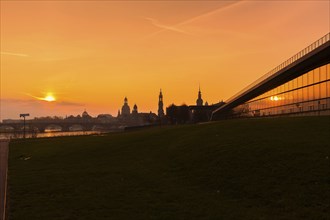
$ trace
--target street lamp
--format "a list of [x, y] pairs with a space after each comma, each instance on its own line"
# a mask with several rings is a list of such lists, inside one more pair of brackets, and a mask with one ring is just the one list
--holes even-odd
[[25, 117], [30, 116], [29, 113], [25, 113], [27, 114], [20, 114], [20, 117], [23, 117], [24, 121], [24, 131], [23, 138], [25, 138], [26, 129], [25, 126]]

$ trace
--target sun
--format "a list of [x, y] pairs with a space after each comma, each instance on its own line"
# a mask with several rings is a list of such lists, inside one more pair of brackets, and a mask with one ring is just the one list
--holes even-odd
[[54, 96], [52, 94], [48, 94], [45, 98], [42, 99], [49, 102], [52, 102], [56, 100]]

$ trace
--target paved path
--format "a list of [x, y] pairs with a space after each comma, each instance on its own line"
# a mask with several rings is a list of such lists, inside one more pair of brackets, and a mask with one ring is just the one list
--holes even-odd
[[4, 220], [5, 218], [5, 212], [6, 196], [7, 178], [8, 158], [8, 141], [0, 140], [0, 220]]

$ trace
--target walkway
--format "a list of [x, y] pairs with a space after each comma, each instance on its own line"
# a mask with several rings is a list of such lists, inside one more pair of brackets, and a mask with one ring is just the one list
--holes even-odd
[[5, 220], [5, 215], [6, 215], [5, 211], [6, 197], [7, 177], [8, 159], [8, 141], [4, 140], [0, 140], [0, 220]]

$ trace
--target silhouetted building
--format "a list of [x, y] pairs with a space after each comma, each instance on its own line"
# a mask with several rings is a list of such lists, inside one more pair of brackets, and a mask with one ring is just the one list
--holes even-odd
[[130, 108], [128, 104], [128, 100], [126, 96], [124, 100], [124, 105], [122, 107], [121, 115], [124, 116], [129, 116], [130, 114]]
[[136, 104], [135, 104], [133, 108], [132, 113], [133, 115], [137, 115], [138, 113], [138, 108]]
[[213, 111], [213, 119], [236, 117], [254, 117], [288, 115], [300, 116], [311, 115], [330, 115], [330, 33], [329, 33], [278, 66], [253, 83], [243, 90], [226, 101], [226, 104]]
[[158, 117], [157, 116], [154, 112], [153, 114], [151, 111], [148, 113], [138, 113], [138, 117], [145, 123], [143, 124], [154, 124], [157, 120]]
[[200, 88], [199, 86], [198, 99], [196, 101], [196, 105], [199, 106], [203, 106], [203, 101]]
[[223, 101], [220, 101], [220, 102], [213, 104], [209, 105], [206, 101], [204, 106], [190, 105], [189, 107], [190, 112], [191, 110], [192, 117], [192, 121], [196, 123], [196, 122], [200, 122], [209, 121], [211, 118], [212, 112], [220, 107], [225, 104]]
[[82, 114], [82, 118], [84, 119], [88, 119], [92, 118], [87, 112], [85, 109], [84, 112]]
[[100, 114], [96, 117], [100, 119], [103, 118], [112, 118], [114, 117], [110, 114]]
[[191, 113], [188, 106], [184, 104], [180, 106], [177, 106], [173, 104], [166, 108], [166, 115], [168, 119], [171, 124], [184, 124], [188, 122], [191, 122]]
[[164, 116], [163, 101], [163, 97], [161, 89], [160, 92], [159, 96], [158, 109], [158, 117], [162, 117]]
[[108, 114], [99, 114], [96, 119], [97, 119], [97, 121], [104, 123], [109, 123], [114, 121], [114, 117], [112, 115]]
[[118, 115], [116, 119], [118, 123], [125, 127], [144, 126], [154, 124], [158, 121], [157, 120], [156, 114], [152, 113], [153, 112], [147, 113], [139, 113], [137, 104], [134, 104], [132, 111], [130, 111], [130, 108], [128, 104], [128, 100], [127, 97], [125, 97], [121, 112], [119, 111], [118, 110]]

